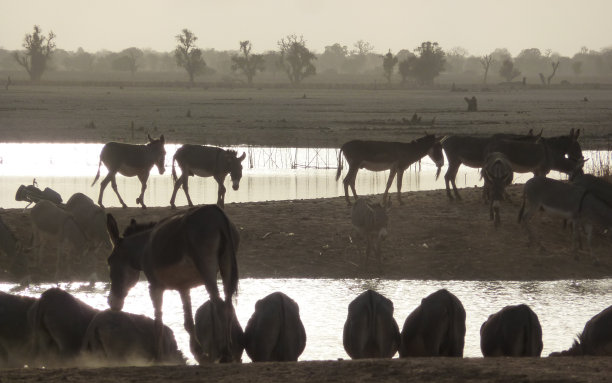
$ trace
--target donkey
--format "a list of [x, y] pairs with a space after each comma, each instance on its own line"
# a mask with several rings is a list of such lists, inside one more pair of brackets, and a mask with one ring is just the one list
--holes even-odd
[[[203, 353], [196, 336], [192, 311], [190, 289], [194, 287], [204, 285], [213, 304], [223, 306], [227, 311], [227, 321], [221, 324], [221, 334], [225, 335], [221, 361], [232, 361], [231, 347], [230, 318], [233, 310], [232, 297], [237, 293], [238, 277], [236, 254], [239, 243], [239, 234], [235, 226], [217, 205], [204, 205], [164, 219], [153, 226], [149, 225], [142, 230], [120, 237], [116, 221], [111, 214], [107, 214], [107, 227], [114, 247], [109, 259], [111, 287], [108, 302], [111, 309], [118, 311], [122, 310], [125, 298], [129, 291], [139, 280], [140, 271], [143, 271], [148, 280], [151, 299], [154, 307], [156, 350], [157, 360], [162, 360], [162, 345], [163, 337], [162, 306], [163, 294], [166, 289], [178, 290], [182, 300], [184, 316], [184, 326], [190, 338], [190, 349], [196, 359], [200, 363]], [[220, 272], [225, 296], [225, 303], [220, 297], [217, 281], [217, 272]]]
[[[232, 150], [226, 150], [216, 147], [186, 144], [177, 150], [173, 158], [172, 165], [172, 174], [174, 181], [174, 188], [170, 202], [172, 209], [176, 208], [175, 204], [175, 200], [178, 189], [182, 186], [188, 201], [189, 206], [194, 207], [188, 191], [188, 180], [189, 176], [194, 175], [205, 177], [213, 176], [218, 184], [218, 195], [217, 204], [224, 209], [224, 200], [226, 189], [223, 184], [225, 179], [229, 173], [231, 177], [233, 190], [238, 190], [240, 181], [242, 176], [242, 162], [246, 156], [244, 152], [239, 158], [236, 151]], [[174, 168], [177, 161], [182, 173], [179, 179]]]
[[523, 197], [523, 203], [519, 212], [518, 221], [522, 222], [529, 236], [529, 242], [533, 243], [533, 236], [529, 227], [529, 222], [535, 213], [540, 210], [559, 216], [572, 222], [573, 233], [572, 246], [575, 251], [580, 240], [579, 226], [583, 226], [587, 235], [587, 241], [591, 257], [595, 263], [599, 262], [592, 249], [592, 234], [594, 224], [608, 227], [612, 225], [612, 208], [582, 187], [543, 177], [535, 177], [525, 182]]
[[481, 172], [482, 177], [484, 180], [484, 189], [490, 203], [490, 219], [494, 221], [495, 228], [500, 225], [500, 216], [499, 212], [500, 202], [504, 197], [506, 187], [512, 183], [513, 177], [513, 171], [508, 159], [503, 153], [497, 152], [492, 152], [487, 155]]
[[490, 315], [480, 328], [480, 334], [481, 338], [480, 345], [483, 356], [488, 357], [502, 356], [517, 357], [539, 357], [543, 348], [542, 335], [542, 329], [537, 315], [525, 304], [519, 305], [507, 306], [496, 313]]
[[578, 338], [569, 349], [564, 351], [551, 353], [550, 356], [612, 356], [612, 305], [605, 309], [587, 321], [583, 330], [578, 336]]
[[165, 141], [163, 133], [159, 139], [153, 139], [148, 135], [149, 143], [145, 145], [137, 145], [113, 142], [106, 143], [101, 151], [98, 171], [92, 184], [93, 187], [100, 176], [100, 167], [103, 162], [110, 173], [101, 181], [98, 203], [103, 208], [102, 200], [105, 188], [110, 183], [123, 208], [127, 208], [118, 191], [115, 177], [118, 172], [127, 177], [137, 176], [141, 183], [141, 191], [140, 195], [136, 200], [136, 204], [140, 204], [142, 208], [146, 208], [144, 201], [144, 193], [151, 168], [156, 165], [160, 174], [164, 174], [165, 151], [164, 146]]
[[336, 182], [340, 177], [342, 170], [342, 152], [349, 166], [348, 172], [343, 180], [346, 203], [351, 206], [348, 189], [350, 185], [354, 199], [358, 198], [355, 188], [355, 182], [358, 170], [362, 168], [372, 171], [378, 171], [391, 170], [383, 197], [383, 201], [387, 201], [387, 194], [396, 175], [397, 175], [397, 183], [398, 201], [402, 205], [401, 192], [403, 173], [409, 166], [428, 154], [437, 166], [436, 178], [438, 176], [444, 163], [444, 156], [442, 152], [441, 137], [436, 138], [434, 134], [428, 134], [409, 143], [395, 142], [353, 140], [343, 144], [340, 150], [338, 160], [338, 167], [336, 175]]
[[202, 347], [203, 353], [200, 360], [205, 360], [209, 362], [218, 362], [224, 357], [223, 350], [225, 344], [224, 335], [222, 331], [228, 319], [231, 323], [231, 338], [232, 342], [230, 351], [231, 351], [233, 361], [240, 362], [244, 349], [244, 332], [236, 316], [235, 311], [232, 311], [230, 319], [226, 318], [227, 312], [221, 305], [214, 305], [208, 300], [196, 310], [195, 317], [195, 331], [197, 339]]
[[368, 261], [370, 253], [374, 250], [379, 264], [381, 263], [381, 249], [382, 241], [386, 238], [388, 221], [387, 209], [379, 203], [373, 203], [367, 199], [361, 198], [356, 201], [351, 210], [351, 220], [354, 231], [366, 240], [366, 262]]

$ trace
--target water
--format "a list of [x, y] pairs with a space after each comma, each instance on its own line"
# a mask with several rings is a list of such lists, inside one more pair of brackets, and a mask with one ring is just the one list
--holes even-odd
[[[342, 332], [350, 301], [367, 289], [374, 289], [393, 301], [395, 308], [394, 316], [401, 330], [405, 318], [419, 305], [422, 298], [441, 288], [446, 288], [460, 299], [466, 311], [466, 331], [464, 355], [468, 357], [481, 357], [479, 329], [488, 316], [505, 306], [524, 303], [530, 306], [538, 316], [543, 330], [543, 357], [551, 352], [567, 349], [590, 318], [612, 304], [612, 279], [595, 280], [527, 281], [454, 281], [392, 280], [330, 279], [241, 279], [236, 306], [237, 315], [243, 329], [252, 314], [257, 300], [275, 291], [282, 291], [298, 303], [307, 336], [306, 348], [299, 360], [331, 360], [348, 357], [342, 345]], [[195, 363], [189, 351], [188, 338], [182, 324], [183, 320], [182, 307], [178, 293], [169, 290], [164, 295], [163, 322], [173, 330], [180, 348], [189, 359], [189, 363]], [[106, 309], [109, 284], [97, 283], [93, 289], [82, 283], [60, 284], [59, 286], [97, 309]], [[149, 296], [147, 282], [139, 282], [130, 292], [126, 300], [124, 310], [153, 317], [153, 309]], [[45, 290], [56, 285], [34, 285], [24, 290], [14, 290], [13, 293], [38, 297]], [[204, 288], [192, 289], [192, 299], [194, 310], [208, 298]], [[17, 286], [10, 284], [0, 284], [0, 290], [8, 292]], [[242, 361], [250, 361], [245, 352]]]
[[[338, 197], [344, 195], [343, 184], [335, 180], [338, 155], [338, 149], [235, 147], [239, 154], [246, 151], [247, 157], [244, 163], [243, 177], [238, 191], [231, 190], [229, 176], [225, 182], [227, 190], [226, 203]], [[35, 177], [40, 188], [50, 187], [61, 194], [66, 201], [73, 193], [82, 192], [97, 202], [99, 190], [99, 182], [93, 188], [91, 184], [97, 171], [102, 144], [12, 144], [0, 143], [0, 208], [23, 208], [26, 203], [13, 199], [19, 185], [29, 185]], [[166, 144], [166, 170], [164, 175], [159, 175], [156, 168], [152, 169], [144, 202], [149, 206], [168, 206], [173, 187], [171, 174], [172, 158], [179, 145]], [[436, 167], [426, 156], [420, 164], [415, 164], [405, 172], [402, 191], [411, 191], [441, 189], [445, 187], [443, 177], [435, 181]], [[190, 193], [194, 204], [216, 203], [217, 185], [212, 178], [190, 177]], [[356, 184], [357, 192], [364, 195], [382, 193], [386, 186], [388, 172], [372, 172], [363, 170], [358, 173]], [[140, 183], [136, 177], [125, 177], [117, 175], [118, 190], [129, 206], [135, 206], [135, 199], [140, 193]], [[462, 166], [457, 176], [457, 187], [470, 187], [482, 184], [478, 170]], [[103, 204], [110, 207], [120, 207], [119, 201], [109, 186], [105, 191]], [[584, 153], [586, 157], [599, 159], [610, 156], [607, 152]], [[515, 174], [514, 183], [524, 183], [532, 174]], [[178, 191], [176, 205], [187, 205], [183, 190]], [[565, 177], [553, 171], [550, 176], [557, 178]], [[102, 166], [101, 177], [107, 174], [106, 168]], [[346, 176], [347, 168], [346, 163], [341, 177]], [[390, 190], [396, 192], [395, 181]]]

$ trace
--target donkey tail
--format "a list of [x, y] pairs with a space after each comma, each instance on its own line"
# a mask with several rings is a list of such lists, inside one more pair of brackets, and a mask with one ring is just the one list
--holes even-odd
[[97, 173], [93, 182], [91, 185], [93, 187], [99, 178], [100, 176], [100, 169], [102, 161], [102, 159], [100, 159]]
[[176, 153], [173, 157], [172, 164], [172, 177], [174, 182], [176, 183], [177, 181], [177, 174], [175, 169]]
[[335, 178], [337, 182], [338, 181], [341, 175], [342, 169], [343, 169], [342, 154], [342, 148], [341, 148], [339, 153], [338, 160], [338, 166], [336, 176]]
[[523, 196], [523, 200], [521, 208], [518, 215], [518, 222], [519, 224], [522, 220], [524, 212], [526, 200], [526, 197], [524, 193]]

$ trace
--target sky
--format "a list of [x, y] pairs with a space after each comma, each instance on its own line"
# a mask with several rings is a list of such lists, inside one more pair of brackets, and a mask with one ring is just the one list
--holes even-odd
[[612, 46], [612, 0], [351, 0], [64, 0], [0, 0], [0, 49], [21, 49], [25, 33], [31, 33], [34, 25], [39, 24], [45, 34], [51, 30], [56, 34], [57, 48], [73, 51], [80, 47], [89, 52], [104, 50], [119, 51], [132, 46], [159, 51], [172, 51], [176, 45], [176, 36], [186, 27], [198, 37], [197, 46], [204, 49], [238, 50], [240, 40], [251, 40], [254, 53], [278, 49], [277, 41], [290, 34], [302, 35], [309, 49], [321, 54], [327, 46], [339, 43], [352, 49], [356, 41], [363, 40], [374, 46], [375, 53], [396, 52], [402, 49], [414, 50], [422, 41], [437, 41], [444, 50], [460, 47], [477, 56], [489, 53], [497, 48], [506, 48], [514, 55], [526, 48], [548, 49], [566, 56], [572, 56], [584, 46], [596, 50]]

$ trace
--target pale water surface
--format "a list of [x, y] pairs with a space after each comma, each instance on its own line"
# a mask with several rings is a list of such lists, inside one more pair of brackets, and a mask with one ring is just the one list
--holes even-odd
[[[238, 191], [232, 191], [230, 177], [226, 178], [225, 185], [227, 189], [226, 203], [337, 197], [344, 194], [342, 181], [335, 180], [339, 149], [286, 148], [235, 147], [239, 154], [246, 151], [247, 157], [244, 163], [243, 177]], [[0, 143], [0, 208], [17, 208], [25, 206], [24, 202], [14, 201], [15, 192], [21, 184], [29, 185], [35, 177], [40, 188], [50, 187], [61, 194], [65, 201], [74, 193], [81, 192], [97, 201], [99, 190], [99, 181], [95, 186], [91, 186], [98, 167], [99, 157], [103, 144], [14, 144]], [[172, 158], [179, 145], [166, 144], [166, 162], [164, 175], [159, 175], [158, 170], [153, 167], [145, 196], [145, 203], [149, 206], [168, 206], [173, 188], [171, 173]], [[445, 188], [443, 176], [435, 181], [435, 166], [427, 156], [404, 173], [402, 191], [411, 191], [441, 189]], [[216, 203], [217, 185], [213, 178], [190, 177], [189, 183], [192, 200], [195, 204]], [[357, 192], [362, 195], [383, 193], [389, 172], [373, 172], [362, 170], [358, 173], [356, 185]], [[118, 191], [129, 206], [135, 206], [135, 200], [140, 192], [140, 183], [136, 177], [125, 177], [117, 175]], [[461, 166], [457, 178], [457, 187], [481, 185], [479, 170]], [[109, 184], [105, 191], [103, 203], [110, 207], [121, 206]], [[532, 174], [515, 174], [514, 182], [521, 183], [530, 178]], [[179, 189], [176, 205], [186, 205], [186, 199], [183, 191]], [[585, 153], [585, 157], [602, 158], [594, 153]], [[554, 172], [549, 176], [559, 178], [564, 176]], [[107, 174], [106, 168], [102, 166], [101, 177]], [[347, 168], [346, 163], [341, 177], [346, 176]], [[390, 191], [396, 192], [395, 180]], [[445, 165], [441, 175], [447, 170]]]
[[[458, 281], [323, 279], [241, 279], [236, 305], [238, 319], [244, 328], [253, 312], [256, 301], [275, 291], [282, 291], [298, 303], [307, 336], [306, 348], [299, 360], [331, 360], [348, 357], [342, 345], [342, 332], [347, 313], [348, 305], [354, 298], [367, 289], [374, 289], [393, 301], [395, 308], [394, 316], [401, 330], [405, 318], [419, 305], [422, 298], [441, 288], [446, 288], [460, 299], [466, 311], [467, 327], [464, 356], [469, 357], [481, 357], [479, 329], [488, 316], [506, 306], [524, 303], [530, 306], [538, 316], [543, 330], [543, 357], [552, 352], [569, 348], [577, 333], [581, 332], [586, 322], [593, 316], [612, 304], [612, 279], [592, 280], [530, 281], [526, 282], [510, 281]], [[173, 329], [180, 349], [189, 357], [189, 363], [195, 363], [189, 351], [188, 337], [183, 327], [182, 307], [178, 293], [168, 290], [164, 297], [163, 315], [164, 323]], [[98, 283], [92, 288], [83, 283], [59, 284], [59, 286], [97, 309], [107, 309], [108, 284]], [[153, 317], [153, 309], [149, 296], [147, 282], [139, 282], [130, 292], [126, 300], [124, 310]], [[25, 295], [37, 297], [45, 290], [56, 285], [33, 285], [25, 289], [9, 284], [0, 284], [0, 290]], [[203, 288], [192, 289], [192, 299], [194, 311], [209, 297]], [[245, 352], [242, 361], [250, 361]]]

